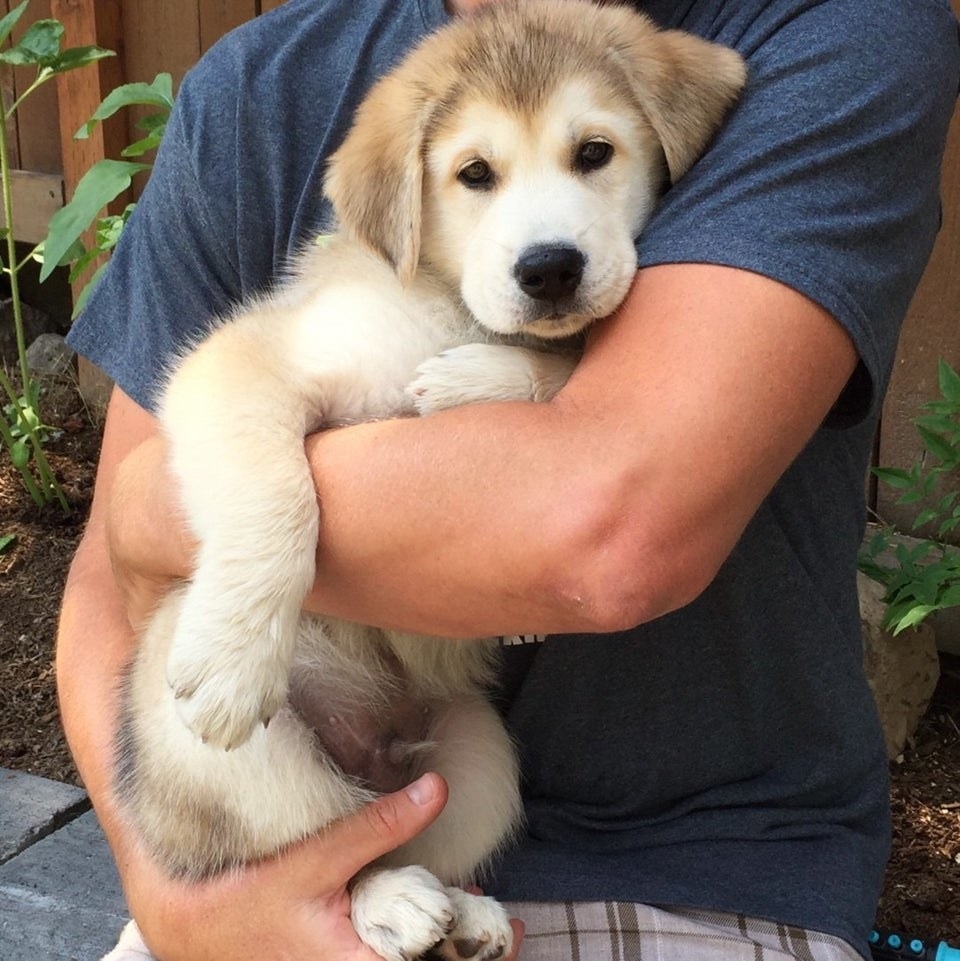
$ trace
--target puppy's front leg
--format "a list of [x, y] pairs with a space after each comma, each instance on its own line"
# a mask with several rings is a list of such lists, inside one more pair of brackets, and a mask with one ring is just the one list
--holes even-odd
[[470, 403], [514, 400], [547, 401], [557, 394], [570, 377], [578, 359], [574, 353], [552, 353], [523, 347], [497, 344], [470, 343], [445, 350], [424, 362], [417, 369], [417, 375], [407, 388], [407, 392], [420, 416]]
[[310, 396], [297, 386], [255, 313], [228, 322], [187, 357], [171, 378], [159, 415], [169, 438], [172, 465], [192, 531], [200, 543], [196, 568], [186, 591], [167, 660], [167, 677], [183, 721], [203, 740], [226, 749], [244, 743], [258, 723], [268, 721], [285, 699], [300, 607], [313, 578], [318, 525], [316, 497], [302, 442], [309, 413]]

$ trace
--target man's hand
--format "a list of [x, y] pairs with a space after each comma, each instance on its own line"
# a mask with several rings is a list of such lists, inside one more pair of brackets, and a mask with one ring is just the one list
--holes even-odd
[[[438, 816], [447, 798], [446, 785], [440, 777], [429, 773], [400, 793], [385, 796], [354, 815], [336, 823], [320, 835], [292, 847], [277, 858], [249, 867], [245, 871], [193, 886], [168, 880], [155, 868], [147, 854], [135, 846], [123, 867], [127, 897], [150, 951], [164, 961], [219, 961], [226, 956], [235, 961], [288, 961], [350, 959], [354, 961], [378, 961], [378, 956], [359, 940], [351, 922], [348, 883], [355, 874], [372, 861], [416, 836]], [[510, 958], [515, 960], [523, 926], [514, 921], [515, 946]]]

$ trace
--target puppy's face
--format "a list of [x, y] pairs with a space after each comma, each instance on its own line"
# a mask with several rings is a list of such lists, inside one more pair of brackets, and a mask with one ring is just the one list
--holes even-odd
[[523, 332], [547, 339], [572, 335], [593, 320], [611, 313], [625, 296], [637, 268], [633, 239], [639, 234], [668, 178], [663, 150], [653, 130], [623, 95], [597, 78], [586, 75], [569, 79], [545, 95], [535, 107], [511, 105], [472, 93], [444, 111], [426, 144], [420, 260], [458, 289], [471, 312], [487, 328], [506, 335]]
[[573, 0], [504, 1], [452, 22], [431, 36], [376, 85], [360, 107], [348, 137], [331, 159], [324, 185], [344, 231], [391, 263], [401, 283], [410, 284], [419, 268], [428, 268], [461, 294], [478, 321], [494, 331], [560, 338], [611, 312], [625, 295], [635, 271], [633, 238], [640, 232], [663, 185], [676, 182], [698, 158], [746, 81], [744, 64], [734, 52], [678, 31], [663, 31], [628, 6]]

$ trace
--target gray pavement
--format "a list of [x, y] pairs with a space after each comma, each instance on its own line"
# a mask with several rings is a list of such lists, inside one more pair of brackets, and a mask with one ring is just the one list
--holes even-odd
[[106, 842], [84, 792], [75, 787], [0, 768], [0, 961], [98, 961], [114, 944], [127, 916], [119, 881]]

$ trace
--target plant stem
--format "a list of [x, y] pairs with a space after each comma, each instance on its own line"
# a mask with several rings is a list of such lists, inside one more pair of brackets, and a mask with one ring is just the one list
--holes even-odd
[[[11, 177], [7, 131], [7, 124], [12, 118], [16, 103], [12, 109], [4, 111], [0, 128], [0, 183], [6, 220], [7, 260], [8, 266], [5, 270], [9, 278], [22, 390], [29, 406], [35, 410], [37, 405], [37, 391], [27, 363], [25, 335], [18, 278], [20, 266], [17, 262]], [[12, 385], [4, 373], [2, 380], [4, 389], [10, 396], [20, 424], [29, 441], [40, 484], [38, 490], [28, 466], [21, 470], [27, 488], [34, 500], [42, 504], [55, 497], [64, 511], [69, 512], [69, 504], [48, 463], [37, 431], [31, 422], [24, 416]], [[4, 435], [3, 440], [12, 453], [12, 448]]]

